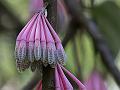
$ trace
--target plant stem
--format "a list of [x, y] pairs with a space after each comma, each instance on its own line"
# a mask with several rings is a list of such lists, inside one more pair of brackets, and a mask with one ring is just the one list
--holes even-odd
[[[55, 69], [50, 67], [49, 65], [46, 67], [43, 66], [43, 71], [42, 86], [42, 90], [55, 90], [55, 86], [54, 83], [55, 85], [54, 80], [55, 82], [54, 77], [55, 76], [54, 73]], [[48, 19], [50, 23], [56, 32], [57, 28], [57, 22], [56, 24], [57, 20], [57, 0], [47, 0], [48, 2], [48, 10], [47, 8], [48, 12]]]

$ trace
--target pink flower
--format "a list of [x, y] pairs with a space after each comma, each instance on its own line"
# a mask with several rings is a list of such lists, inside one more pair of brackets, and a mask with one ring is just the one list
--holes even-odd
[[[40, 68], [42, 63], [43, 64], [45, 65], [43, 66], [47, 66], [49, 63], [53, 68], [58, 61], [60, 64], [64, 64], [66, 55], [65, 54], [62, 44], [60, 39], [50, 24], [45, 15], [45, 8], [43, 8], [43, 3], [40, 5], [41, 9], [40, 11], [34, 14], [34, 15], [24, 28], [22, 30], [19, 34], [16, 41], [16, 48], [15, 50], [16, 54], [16, 58], [17, 66], [20, 71], [23, 71], [31, 66], [31, 70], [33, 71], [37, 68]], [[41, 1], [43, 0], [39, 0]]]
[[[78, 90], [86, 90], [85, 86], [72, 74], [66, 69], [62, 66], [58, 64], [57, 65], [55, 69], [55, 90], [74, 90], [74, 88], [70, 82], [65, 75], [64, 72], [72, 79], [73, 79], [73, 80], [78, 86]], [[40, 81], [38, 85], [36, 90], [43, 90], [41, 89], [42, 87], [42, 82]]]
[[97, 71], [94, 71], [85, 84], [85, 85], [87, 89], [88, 90], [107, 90], [106, 86], [105, 85], [104, 81], [101, 76]]
[[[84, 85], [73, 75], [66, 69], [61, 65], [64, 65], [66, 57], [65, 52], [61, 43], [61, 41], [60, 39], [50, 24], [46, 17], [45, 13], [45, 9], [43, 6], [43, 0], [32, 0], [33, 2], [33, 7], [31, 7], [33, 11], [34, 14], [30, 21], [27, 24], [22, 30], [19, 34], [16, 40], [16, 46], [15, 50], [17, 66], [19, 71], [23, 71], [30, 67], [31, 67], [31, 71], [35, 71], [37, 67], [37, 69], [41, 69], [42, 65], [46, 66], [49, 64], [50, 66], [55, 68], [55, 89], [58, 90], [73, 90], [74, 87], [72, 85], [65, 75], [64, 72], [78, 85], [79, 90], [86, 90]], [[37, 86], [37, 90], [42, 90], [42, 81], [41, 79]]]

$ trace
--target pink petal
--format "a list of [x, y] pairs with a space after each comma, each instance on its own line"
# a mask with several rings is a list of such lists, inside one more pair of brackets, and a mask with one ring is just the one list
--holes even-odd
[[61, 90], [65, 90], [62, 80], [60, 76], [60, 74], [59, 76], [58, 74], [60, 83], [61, 89]]
[[17, 40], [21, 40], [21, 38], [23, 35], [23, 33], [27, 30], [25, 29], [29, 30], [27, 31], [28, 33], [31, 26], [32, 26], [38, 15], [39, 14], [35, 14], [26, 25], [19, 34], [17, 38]]
[[40, 39], [41, 34], [40, 36], [41, 31], [40, 33], [41, 26], [40, 25], [41, 15], [39, 13], [38, 18], [36, 29], [35, 40], [40, 40]]
[[55, 90], [61, 90], [60, 82], [58, 73], [57, 68], [56, 66], [55, 71]]
[[47, 25], [48, 26], [51, 33], [56, 43], [61, 43], [61, 41], [57, 34], [54, 30], [52, 26], [50, 24], [46, 17], [44, 17], [46, 21]]
[[100, 90], [100, 86], [101, 88], [100, 83], [100, 77], [98, 73], [94, 72], [94, 76], [92, 76], [92, 83], [94, 90]]
[[44, 16], [41, 16], [42, 18], [44, 29], [45, 35], [47, 42], [51, 42], [54, 43], [54, 40], [52, 36], [46, 23], [45, 20]]
[[36, 60], [40, 60], [41, 58], [41, 50], [40, 37], [40, 32], [41, 34], [40, 29], [41, 29], [39, 19], [40, 21], [40, 16], [39, 14], [38, 18], [36, 30], [35, 37], [35, 41], [34, 52], [35, 58]]
[[28, 58], [32, 63], [34, 60], [34, 47], [35, 35], [37, 22], [38, 19], [36, 19], [36, 20], [31, 28], [30, 27], [31, 32], [30, 32], [28, 40], [27, 39], [28, 45]]
[[62, 66], [61, 65], [62, 68], [71, 78], [72, 79], [75, 81], [79, 88], [79, 90], [86, 90], [85, 86], [72, 74], [66, 69]]
[[41, 34], [41, 42], [42, 54], [42, 58], [44, 66], [47, 66], [48, 64], [47, 59], [46, 61], [47, 57], [46, 58], [47, 54], [46, 43], [46, 39], [44, 31], [44, 26], [41, 15], [40, 17], [40, 18], [39, 22], [40, 20], [41, 32], [40, 30]]
[[52, 35], [56, 44], [57, 53], [58, 61], [61, 63], [59, 64], [64, 64], [66, 59], [66, 56], [63, 48], [61, 42], [60, 38], [58, 36], [50, 24], [46, 17], [44, 17], [46, 21], [48, 27], [50, 31], [50, 32]]
[[90, 78], [85, 84], [86, 88], [90, 90], [94, 90], [92, 84], [92, 80]]
[[31, 29], [30, 38], [29, 36], [28, 42], [34, 42], [35, 40], [35, 35], [37, 23], [38, 20], [36, 20], [33, 25], [30, 29]]
[[41, 79], [37, 86], [36, 90], [42, 90], [42, 81]]
[[59, 64], [57, 65], [58, 71], [60, 76], [65, 89], [66, 90], [73, 90], [73, 88], [71, 84], [67, 78], [64, 74]]
[[[45, 35], [44, 30], [43, 26], [44, 28], [43, 22], [41, 16], [40, 17], [40, 21], [39, 19], [41, 28], [40, 31], [41, 29], [41, 42], [46, 42], [46, 38]], [[43, 44], [42, 47], [46, 47], [47, 46]]]
[[18, 49], [18, 54], [19, 60], [24, 60], [26, 55], [26, 42], [22, 40], [23, 41], [20, 41]]
[[87, 82], [86, 80], [86, 84], [85, 84], [87, 89], [92, 90], [107, 90], [106, 85], [105, 87], [104, 81], [101, 76], [100, 73], [99, 73], [95, 71], [94, 71], [89, 78]]
[[91, 82], [95, 84], [93, 86], [95, 90], [107, 90], [105, 85], [104, 81], [99, 72], [94, 71], [92, 77], [93, 82]]
[[58, 60], [60, 64], [64, 65], [66, 60], [66, 56], [65, 52], [61, 43], [57, 43], [56, 45], [57, 49]]
[[48, 55], [48, 62], [49, 64], [53, 64], [55, 62], [55, 58], [54, 53], [56, 49], [54, 40], [51, 34], [47, 25], [45, 21], [45, 18], [42, 16], [43, 23], [44, 27], [44, 31], [47, 43], [47, 49], [48, 53], [47, 51]]
[[[24, 60], [26, 55], [26, 45], [27, 35], [29, 32], [29, 28], [30, 30], [31, 25], [33, 25], [34, 21], [35, 21], [38, 14], [35, 14], [32, 18], [22, 30], [19, 34], [16, 41], [16, 50], [15, 48], [16, 55], [16, 59], [19, 60], [17, 59], [22, 60]], [[22, 61], [17, 61], [19, 63], [20, 62]]]

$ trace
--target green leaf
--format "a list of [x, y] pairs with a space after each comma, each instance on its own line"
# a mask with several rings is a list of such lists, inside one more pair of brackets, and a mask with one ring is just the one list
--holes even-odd
[[92, 10], [93, 18], [97, 23], [100, 30], [103, 35], [103, 36], [107, 42], [109, 47], [110, 47], [112, 52], [115, 57], [118, 52], [120, 48], [120, 9], [114, 2], [110, 1], [107, 1], [101, 4], [102, 5], [97, 6], [93, 9]]
[[80, 42], [80, 54], [81, 64], [81, 68], [83, 79], [84, 80], [90, 75], [94, 67], [95, 57], [95, 52], [93, 51], [95, 51], [92, 39], [88, 33], [87, 32], [83, 32], [81, 35], [80, 40], [79, 44]]
[[67, 59], [66, 66], [68, 70], [75, 74], [76, 74], [76, 68], [74, 62], [74, 55], [73, 57], [74, 54], [72, 44], [72, 42], [70, 41], [67, 46], [66, 49]]
[[27, 20], [28, 20], [29, 12], [29, 0], [6, 0], [4, 1], [4, 0], [0, 2], [2, 2], [11, 10], [12, 10], [15, 15], [20, 17], [17, 18], [20, 18], [22, 21]]

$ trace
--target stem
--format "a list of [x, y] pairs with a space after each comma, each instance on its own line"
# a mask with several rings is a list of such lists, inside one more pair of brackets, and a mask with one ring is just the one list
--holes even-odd
[[47, 0], [48, 2], [48, 10], [47, 8], [48, 14], [48, 20], [56, 32], [57, 30], [57, 0]]
[[[54, 80], [55, 82], [55, 77], [54, 72], [55, 74], [55, 69], [50, 67], [49, 65], [46, 67], [43, 66], [43, 73], [42, 86], [42, 90], [55, 90], [55, 85]], [[57, 22], [56, 24], [57, 20], [57, 0], [47, 0], [49, 5], [48, 6], [48, 10], [47, 8], [48, 12], [48, 20], [54, 29], [57, 30]]]
[[46, 67], [43, 66], [43, 72], [42, 85], [42, 90], [55, 90], [54, 79], [55, 74], [54, 76], [55, 69], [53, 67], [52, 69], [49, 65]]

